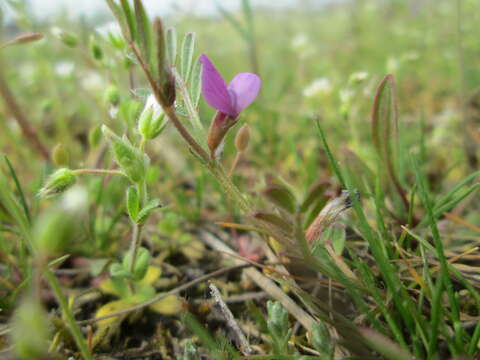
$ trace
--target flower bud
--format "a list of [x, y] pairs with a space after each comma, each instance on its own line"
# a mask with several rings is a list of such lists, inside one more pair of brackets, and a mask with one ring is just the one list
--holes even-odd
[[65, 146], [63, 144], [59, 143], [54, 148], [52, 152], [52, 159], [55, 165], [60, 167], [61, 166], [68, 166], [70, 157], [69, 152]]
[[235, 140], [235, 145], [237, 149], [238, 152], [244, 152], [247, 148], [249, 143], [250, 137], [250, 130], [249, 126], [245, 123], [239, 130], [236, 135]]
[[107, 126], [103, 125], [102, 127], [102, 131], [104, 135], [110, 143], [113, 154], [116, 162], [133, 182], [138, 182], [145, 177], [148, 160], [147, 156], [131, 145], [127, 139], [122, 139], [112, 132]]
[[237, 120], [233, 118], [222, 112], [218, 111], [211, 123], [208, 133], [207, 138], [207, 143], [211, 152], [211, 157], [215, 159], [217, 150], [223, 142], [224, 137], [230, 128], [235, 124]]
[[90, 40], [89, 44], [90, 52], [92, 56], [95, 60], [100, 61], [103, 59], [103, 51], [98, 42], [92, 37]]
[[151, 140], [158, 136], [164, 129], [167, 125], [168, 119], [160, 106], [155, 99], [154, 95], [150, 95], [145, 106], [145, 107], [140, 116], [138, 127], [139, 132], [145, 140]]
[[15, 345], [14, 349], [19, 358], [27, 360], [34, 359], [46, 359], [48, 354], [49, 327], [46, 314], [44, 310], [33, 297], [29, 297], [22, 302], [16, 311], [13, 317], [12, 336], [12, 340]]
[[[305, 236], [310, 245], [322, 239], [322, 235], [326, 229], [336, 221], [338, 217], [343, 211], [352, 206], [352, 199], [349, 191], [342, 191], [342, 195], [331, 200], [325, 205], [317, 216], [307, 229]], [[356, 197], [360, 196], [355, 191], [352, 195]]]
[[50, 175], [45, 184], [38, 192], [38, 196], [42, 198], [50, 198], [58, 194], [63, 192], [73, 186], [76, 182], [76, 177], [75, 173], [71, 170], [67, 168], [61, 168], [56, 171]]
[[174, 103], [176, 98], [176, 94], [175, 79], [172, 73], [168, 69], [164, 71], [164, 73], [165, 79], [163, 87], [163, 94], [166, 106], [172, 106]]
[[107, 89], [104, 94], [104, 99], [105, 103], [115, 106], [117, 106], [120, 102], [120, 93], [118, 87], [114, 85], [110, 85]]
[[78, 44], [78, 38], [74, 35], [70, 33], [68, 33], [61, 29], [55, 26], [52, 30], [52, 34], [56, 37], [64, 44], [69, 47], [76, 47]]
[[98, 146], [102, 138], [102, 135], [101, 126], [97, 125], [90, 130], [88, 137], [90, 147], [94, 148]]

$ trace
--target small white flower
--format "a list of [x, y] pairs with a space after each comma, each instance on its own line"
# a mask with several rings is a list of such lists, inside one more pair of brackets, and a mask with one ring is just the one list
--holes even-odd
[[117, 116], [119, 112], [119, 108], [117, 106], [113, 106], [113, 104], [109, 109], [109, 114], [112, 119], [116, 119]]
[[103, 78], [96, 72], [92, 71], [90, 71], [83, 77], [81, 81], [82, 87], [83, 87], [87, 90], [91, 91], [95, 90], [99, 90], [105, 87], [105, 82]]
[[54, 73], [61, 77], [66, 77], [71, 76], [75, 68], [75, 64], [73, 62], [67, 61], [58, 61], [54, 66]]
[[332, 88], [332, 86], [328, 78], [324, 77], [321, 77], [316, 79], [309, 85], [303, 90], [303, 95], [308, 98], [313, 97], [320, 94], [327, 94], [331, 92]]
[[364, 81], [368, 78], [369, 75], [368, 72], [362, 71], [358, 72], [356, 72], [351, 74], [350, 78], [350, 82], [353, 83], [360, 83]]
[[140, 114], [140, 118], [150, 107], [153, 111], [153, 118], [157, 118], [163, 114], [164, 112], [162, 108], [158, 102], [153, 94], [150, 94], [148, 97], [141, 115]]
[[353, 90], [349, 88], [345, 88], [339, 91], [339, 97], [342, 104], [346, 104], [349, 103], [352, 98], [353, 98], [354, 94]]
[[61, 28], [55, 26], [51, 28], [50, 31], [52, 35], [59, 38], [64, 32]]
[[108, 38], [108, 36], [119, 37], [123, 36], [122, 35], [121, 29], [118, 23], [113, 21], [104, 24], [100, 26], [96, 27], [95, 31], [101, 36], [105, 38]]
[[75, 186], [65, 192], [61, 200], [62, 207], [68, 212], [81, 213], [85, 212], [88, 206], [88, 193], [84, 187], [80, 186]]
[[304, 33], [298, 33], [292, 40], [291, 45], [294, 50], [303, 50], [308, 44], [309, 40], [306, 34]]

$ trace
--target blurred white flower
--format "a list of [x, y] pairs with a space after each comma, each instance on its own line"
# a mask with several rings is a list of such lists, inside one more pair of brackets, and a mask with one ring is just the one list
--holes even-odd
[[396, 73], [398, 70], [400, 66], [400, 63], [397, 58], [391, 57], [390, 57], [387, 59], [386, 66], [387, 73]]
[[96, 72], [92, 71], [90, 71], [83, 77], [81, 81], [82, 87], [89, 91], [100, 90], [104, 88], [106, 84], [105, 83], [104, 79]]
[[412, 51], [410, 52], [404, 53], [402, 56], [402, 60], [406, 62], [409, 61], [415, 61], [419, 59], [420, 58], [420, 54], [418, 52]]
[[60, 28], [56, 26], [52, 27], [50, 29], [51, 34], [56, 37], [60, 37], [63, 33], [63, 30]]
[[19, 73], [22, 78], [26, 80], [32, 80], [34, 76], [36, 71], [36, 67], [31, 63], [25, 63], [21, 65]]
[[320, 94], [327, 94], [331, 92], [332, 88], [331, 82], [330, 82], [328, 78], [324, 77], [319, 77], [321, 78], [317, 78], [303, 90], [303, 95], [308, 98], [313, 97]]
[[340, 90], [339, 95], [340, 100], [342, 104], [345, 104], [350, 102], [354, 95], [354, 91], [352, 89], [348, 88], [343, 88], [345, 89]]
[[109, 109], [109, 114], [112, 119], [116, 119], [119, 112], [119, 108], [117, 106], [113, 106], [113, 104]]
[[306, 34], [304, 33], [298, 33], [292, 40], [291, 45], [293, 50], [303, 50], [308, 44], [309, 40]]
[[102, 36], [106, 36], [110, 34], [117, 36], [121, 36], [122, 34], [120, 26], [116, 21], [112, 21], [107, 23], [106, 23], [96, 27], [95, 30], [98, 34]]
[[311, 45], [311, 41], [310, 40], [305, 33], [299, 33], [292, 39], [291, 43], [291, 47], [296, 53], [300, 58], [305, 58], [312, 54], [314, 52], [312, 47], [309, 45]]
[[61, 200], [61, 204], [64, 210], [68, 212], [79, 213], [84, 213], [88, 206], [88, 192], [84, 187], [80, 186], [75, 186], [65, 192]]
[[153, 118], [157, 118], [162, 115], [164, 111], [158, 102], [153, 94], [150, 94], [148, 97], [141, 115], [139, 116], [141, 117], [144, 115], [147, 110], [151, 108], [153, 111]]
[[54, 69], [55, 74], [61, 77], [68, 77], [72, 75], [74, 71], [75, 67], [75, 63], [68, 61], [60, 61], [56, 63], [55, 62]]
[[368, 78], [369, 75], [368, 72], [362, 71], [358, 72], [356, 72], [351, 74], [349, 81], [352, 83], [356, 84], [360, 83], [364, 81]]

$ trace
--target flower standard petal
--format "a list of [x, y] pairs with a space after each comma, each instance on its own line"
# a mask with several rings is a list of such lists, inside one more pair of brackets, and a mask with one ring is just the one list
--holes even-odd
[[235, 111], [232, 102], [231, 98], [227, 89], [226, 83], [205, 53], [200, 56], [200, 61], [203, 65], [202, 74], [202, 93], [207, 103], [214, 108], [228, 115], [234, 115]]
[[236, 115], [238, 115], [240, 112], [254, 101], [258, 94], [261, 86], [261, 81], [259, 77], [255, 74], [251, 73], [238, 73], [232, 80], [228, 86], [228, 90], [229, 90], [232, 96], [233, 104]]

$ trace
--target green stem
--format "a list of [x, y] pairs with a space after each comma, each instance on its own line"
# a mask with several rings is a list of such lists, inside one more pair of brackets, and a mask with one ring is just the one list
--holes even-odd
[[98, 169], [77, 169], [72, 171], [74, 174], [79, 175], [87, 174], [102, 175], [117, 175], [126, 176], [126, 174], [122, 171], [118, 170]]
[[84, 360], [94, 360], [89, 350], [86, 342], [80, 329], [75, 320], [73, 313], [68, 305], [67, 299], [63, 293], [59, 284], [56, 278], [48, 268], [45, 272], [46, 278], [58, 302], [62, 312], [64, 318], [68, 326], [78, 348]]
[[138, 251], [138, 250], [140, 243], [142, 226], [134, 222], [132, 234], [130, 251], [132, 255], [131, 257], [130, 272], [131, 273], [133, 274], [136, 262], [136, 259]]

